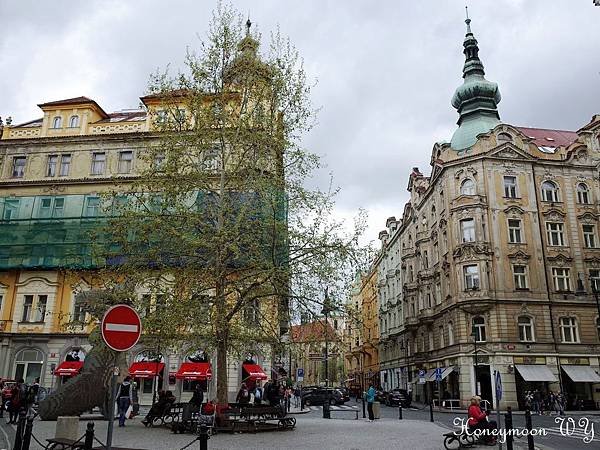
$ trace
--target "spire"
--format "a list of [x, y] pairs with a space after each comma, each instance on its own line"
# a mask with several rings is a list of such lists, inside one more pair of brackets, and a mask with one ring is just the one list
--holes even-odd
[[246, 23], [246, 36], [250, 36], [250, 30], [252, 23], [250, 20], [249, 16]]
[[468, 15], [468, 11], [466, 7], [466, 35], [463, 43], [465, 59], [463, 70], [464, 83], [457, 88], [452, 98], [452, 106], [458, 110], [459, 116], [458, 122], [459, 127], [455, 132], [451, 141], [451, 147], [456, 150], [463, 150], [474, 145], [478, 134], [487, 132], [500, 123], [497, 106], [501, 98], [497, 84], [484, 79], [484, 67], [478, 55], [479, 47], [471, 29], [471, 20]]

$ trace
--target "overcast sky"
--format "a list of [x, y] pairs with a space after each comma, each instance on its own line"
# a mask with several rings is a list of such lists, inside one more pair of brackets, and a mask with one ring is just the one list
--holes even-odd
[[[303, 56], [310, 76], [318, 81], [312, 101], [321, 108], [318, 127], [305, 139], [306, 147], [322, 155], [342, 190], [338, 203], [338, 213], [346, 217], [362, 207], [369, 211], [369, 238], [374, 239], [389, 215], [400, 216], [408, 195], [406, 188], [410, 168], [417, 166], [428, 175], [431, 149], [435, 141], [450, 140], [458, 117], [449, 100], [462, 79], [465, 0], [378, 1], [320, 0], [234, 0], [232, 5], [247, 15], [264, 35], [279, 24], [283, 34], [289, 35]], [[197, 47], [197, 34], [203, 36], [215, 2], [209, 0], [85, 1], [52, 1], [0, 0], [0, 116], [12, 116], [15, 124], [42, 116], [37, 103], [82, 95], [93, 98], [107, 111], [136, 107], [145, 90], [150, 73], [165, 66], [180, 67], [187, 47]], [[600, 9], [590, 0], [468, 0], [473, 31], [478, 41], [487, 79], [498, 82], [502, 96], [499, 109], [502, 121], [516, 125], [575, 130], [587, 123], [594, 113], [600, 113]]]

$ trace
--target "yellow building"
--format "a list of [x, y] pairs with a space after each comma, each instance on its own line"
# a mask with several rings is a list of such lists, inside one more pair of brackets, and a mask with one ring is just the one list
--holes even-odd
[[[18, 125], [4, 124], [0, 131], [0, 378], [24, 378], [28, 383], [40, 376], [42, 386], [51, 387], [76, 373], [81, 362], [90, 348], [87, 340], [88, 330], [81, 327], [65, 327], [66, 323], [84, 319], [86, 313], [74, 301], [75, 292], [100, 285], [94, 274], [97, 262], [92, 260], [91, 244], [88, 232], [96, 227], [101, 219], [101, 194], [108, 192], [117, 184], [122, 185], [133, 179], [140, 168], [142, 152], [161, 138], [157, 128], [162, 113], [160, 96], [141, 97], [144, 109], [108, 113], [92, 99], [80, 97], [39, 104], [44, 117]], [[191, 348], [185, 353], [165, 351], [157, 363], [147, 364], [152, 358], [143, 346], [139, 345], [129, 352], [129, 362], [153, 373], [139, 372], [140, 400], [142, 404], [151, 402], [153, 391], [162, 386], [189, 397], [194, 380], [179, 375], [183, 363], [197, 361], [200, 349]], [[266, 350], [259, 354], [249, 354], [244, 361], [232, 356], [229, 371], [229, 386], [234, 396], [241, 379], [246, 377], [244, 362], [258, 364], [264, 379], [271, 369], [271, 352]], [[184, 118], [186, 110], [178, 110]]]

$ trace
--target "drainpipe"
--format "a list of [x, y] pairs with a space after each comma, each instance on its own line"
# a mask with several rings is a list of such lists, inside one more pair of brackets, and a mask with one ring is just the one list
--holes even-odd
[[553, 344], [557, 359], [559, 384], [562, 394], [565, 395], [563, 387], [561, 366], [554, 324], [553, 308], [551, 296], [550, 282], [546, 265], [546, 251], [544, 243], [544, 231], [542, 227], [541, 206], [536, 178], [535, 166], [532, 163], [534, 189], [535, 195], [538, 220], [538, 226], [541, 242], [541, 248], [544, 268], [543, 272], [544, 272], [548, 302], [549, 311]]

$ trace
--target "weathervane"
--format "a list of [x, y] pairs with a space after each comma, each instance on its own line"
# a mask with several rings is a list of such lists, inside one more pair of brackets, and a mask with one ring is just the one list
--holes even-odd
[[465, 22], [467, 26], [467, 34], [472, 33], [470, 26], [471, 20], [468, 15], [468, 6], [465, 6], [466, 18]]

